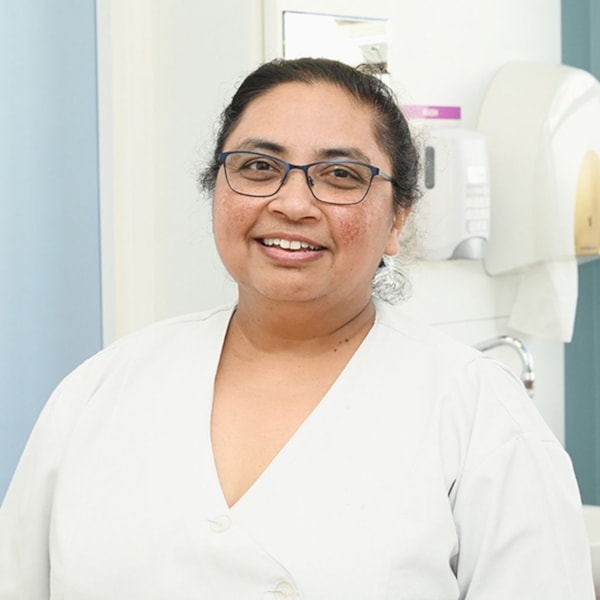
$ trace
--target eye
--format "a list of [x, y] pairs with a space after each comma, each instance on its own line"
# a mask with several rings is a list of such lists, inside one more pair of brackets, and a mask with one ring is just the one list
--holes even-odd
[[236, 160], [233, 164], [234, 168], [239, 175], [245, 178], [255, 180], [267, 180], [273, 178], [279, 178], [285, 170], [285, 166], [275, 159], [263, 156], [240, 154], [235, 156]]
[[321, 163], [316, 174], [319, 179], [324, 183], [331, 186], [348, 188], [361, 187], [367, 185], [371, 176], [370, 170], [363, 165], [351, 163]]
[[345, 168], [340, 166], [337, 167], [331, 170], [330, 175], [336, 178], [352, 178], [353, 176], [352, 172]]
[[268, 171], [274, 168], [274, 164], [273, 163], [263, 159], [255, 159], [247, 162], [244, 166], [244, 168], [260, 171]]

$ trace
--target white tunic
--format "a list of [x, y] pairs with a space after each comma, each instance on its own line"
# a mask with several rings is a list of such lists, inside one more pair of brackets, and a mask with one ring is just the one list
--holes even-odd
[[405, 321], [397, 310], [378, 304], [376, 324], [329, 392], [249, 491], [230, 509], [225, 502], [216, 473], [210, 441], [210, 419], [215, 375], [231, 307], [160, 323], [121, 340], [83, 364], [60, 385], [45, 408], [27, 446], [0, 513], [0, 600], [256, 600], [292, 598], [311, 600], [591, 600], [593, 596], [589, 553], [576, 484], [568, 457], [544, 423], [519, 382], [498, 363], [427, 328]]

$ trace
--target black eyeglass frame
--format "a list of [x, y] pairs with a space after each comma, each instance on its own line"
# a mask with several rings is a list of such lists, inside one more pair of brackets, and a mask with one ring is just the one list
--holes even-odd
[[[344, 159], [338, 159], [317, 161], [303, 165], [299, 165], [288, 162], [280, 158], [267, 154], [259, 152], [242, 150], [233, 150], [222, 152], [217, 156], [218, 163], [224, 167], [225, 178], [230, 189], [236, 193], [249, 197], [265, 198], [273, 196], [278, 193], [285, 183], [291, 170], [298, 169], [304, 172], [307, 184], [312, 196], [318, 201], [327, 204], [343, 206], [351, 206], [361, 203], [369, 193], [374, 177], [379, 176], [395, 185], [395, 179], [384, 172], [379, 168], [364, 162]], [[346, 164], [362, 166], [368, 168], [372, 174], [363, 196], [359, 200], [352, 202], [333, 202], [328, 200], [324, 200], [316, 196], [313, 189], [314, 183], [308, 172], [311, 167], [322, 164]], [[229, 155], [246, 154], [261, 157], [275, 161], [284, 165], [285, 171], [281, 179], [277, 188], [272, 192], [268, 194], [252, 194], [236, 190], [231, 184], [227, 173], [226, 160]]]

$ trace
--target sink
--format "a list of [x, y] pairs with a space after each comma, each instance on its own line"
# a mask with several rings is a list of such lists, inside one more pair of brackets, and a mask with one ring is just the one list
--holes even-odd
[[590, 540], [591, 556], [596, 598], [600, 599], [600, 506], [588, 505], [584, 505], [583, 510], [587, 529]]

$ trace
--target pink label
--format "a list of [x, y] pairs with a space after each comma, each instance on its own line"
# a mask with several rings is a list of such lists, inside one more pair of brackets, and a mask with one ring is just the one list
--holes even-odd
[[453, 106], [439, 106], [417, 105], [405, 105], [400, 108], [407, 118], [414, 119], [436, 119], [457, 120], [461, 120], [461, 108]]

